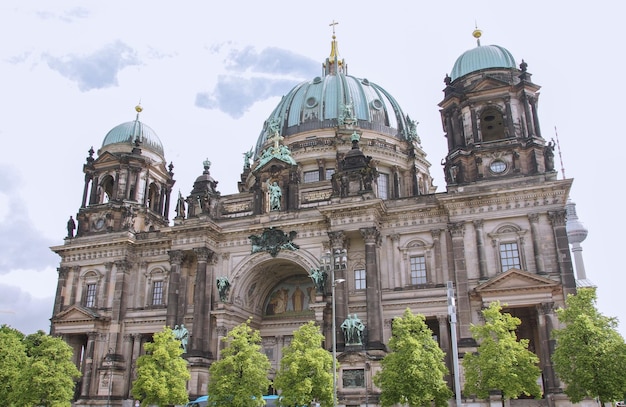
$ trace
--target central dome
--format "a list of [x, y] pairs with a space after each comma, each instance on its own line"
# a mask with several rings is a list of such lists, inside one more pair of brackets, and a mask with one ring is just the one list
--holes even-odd
[[343, 60], [339, 61], [336, 56], [336, 43], [333, 37], [333, 52], [324, 65], [325, 75], [299, 84], [284, 96], [266, 121], [256, 144], [255, 157], [260, 154], [268, 138], [272, 136], [274, 130], [278, 130], [281, 136], [287, 138], [295, 134], [327, 128], [332, 128], [352, 120], [356, 126], [364, 130], [368, 129], [406, 140], [411, 128], [409, 120], [393, 97], [382, 87], [368, 80], [355, 77], [347, 74], [347, 67]]

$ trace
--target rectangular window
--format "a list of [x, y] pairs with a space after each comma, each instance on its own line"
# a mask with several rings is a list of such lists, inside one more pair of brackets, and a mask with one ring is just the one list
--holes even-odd
[[164, 282], [162, 281], [154, 281], [153, 286], [152, 305], [162, 305], [164, 304], [163, 300], [163, 296]]
[[344, 388], [365, 387], [365, 380], [364, 369], [344, 369], [342, 377], [343, 378], [342, 383]]
[[355, 270], [355, 289], [358, 290], [362, 290], [366, 289], [366, 274], [364, 269], [358, 269], [360, 270]]
[[333, 168], [327, 168], [325, 172], [325, 178], [326, 180], [330, 180], [332, 179], [332, 175], [335, 173], [335, 169]]
[[95, 307], [96, 293], [96, 284], [87, 284], [86, 288], [85, 305], [87, 307]]
[[427, 283], [426, 268], [425, 256], [411, 256], [410, 259], [410, 276], [412, 285], [423, 285]]
[[512, 268], [516, 268], [521, 269], [521, 265], [519, 251], [517, 243], [501, 243], [500, 246], [500, 258], [502, 269], [502, 273]]
[[378, 177], [378, 197], [382, 199], [387, 199], [389, 195], [389, 174], [381, 173], [380, 173]]
[[319, 177], [319, 171], [317, 170], [313, 171], [310, 171], [304, 172], [304, 178], [303, 182], [306, 183], [316, 182], [320, 180]]

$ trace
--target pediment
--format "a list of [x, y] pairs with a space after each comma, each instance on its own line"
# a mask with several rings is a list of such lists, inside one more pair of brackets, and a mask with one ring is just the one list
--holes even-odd
[[105, 165], [111, 163], [119, 163], [119, 157], [118, 157], [111, 153], [107, 151], [105, 151], [97, 158], [94, 164], [97, 165]]
[[96, 311], [92, 309], [78, 305], [74, 305], [69, 308], [57, 314], [53, 319], [56, 323], [73, 323], [80, 322], [78, 323], [93, 322], [103, 319], [103, 316]]
[[553, 280], [525, 271], [517, 269], [509, 269], [509, 270], [494, 277], [479, 285], [473, 290], [473, 294], [481, 298], [484, 303], [489, 303], [495, 300], [508, 303], [510, 305], [523, 303], [534, 300], [547, 301], [551, 300], [553, 292], [560, 290], [560, 284]]
[[279, 158], [275, 156], [268, 160], [264, 161], [262, 160], [254, 170], [253, 173], [258, 174], [262, 172], [269, 171], [275, 172], [277, 170], [279, 171], [284, 169], [298, 166], [293, 162], [289, 162]]
[[511, 86], [507, 82], [494, 78], [490, 77], [486, 77], [486, 78], [478, 82], [472, 86], [467, 89], [468, 92], [477, 92], [506, 87]]

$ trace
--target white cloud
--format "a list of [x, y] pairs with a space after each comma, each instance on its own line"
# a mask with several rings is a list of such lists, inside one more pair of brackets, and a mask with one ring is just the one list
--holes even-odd
[[[144, 110], [141, 118], [157, 132], [165, 147], [166, 159], [175, 163], [176, 188], [187, 194], [202, 169], [202, 161], [208, 157], [213, 163], [211, 171], [222, 193], [236, 192], [244, 153], [255, 143], [265, 120], [291, 85], [321, 74], [321, 64], [330, 53], [331, 20], [340, 21], [336, 28], [340, 54], [346, 60], [351, 75], [366, 78], [388, 90], [411, 118], [420, 122], [418, 130], [440, 192], [445, 190], [440, 163], [447, 151], [437, 104], [443, 99], [443, 79], [460, 53], [476, 45], [471, 33], [476, 22], [483, 31], [482, 44], [500, 44], [511, 51], [519, 63], [524, 57], [535, 82], [542, 86], [539, 115], [545, 139], [551, 138], [557, 125], [567, 176], [575, 179], [572, 190], [580, 220], [589, 228], [589, 236], [583, 244], [587, 276], [598, 285], [600, 311], [622, 319], [621, 332], [626, 333], [626, 309], [622, 304], [625, 276], [619, 271], [622, 221], [616, 211], [600, 210], [619, 183], [621, 171], [620, 149], [610, 146], [618, 129], [622, 103], [611, 71], [626, 63], [621, 47], [621, 14], [604, 12], [615, 8], [611, 2], [582, 3], [567, 9], [567, 19], [560, 4], [530, 0], [526, 5], [533, 18], [509, 18], [522, 13], [516, 3], [502, 3], [496, 8], [485, 1], [428, 3], [392, 1], [384, 3], [365, 0], [357, 4], [320, 1], [300, 14], [288, 0], [247, 3], [245, 13], [240, 2], [221, 2], [219, 16], [210, 2], [191, 2], [184, 7], [156, 1], [86, 3], [76, 0], [22, 2], [6, 0], [0, 14], [0, 35], [8, 39], [0, 50], [0, 109], [3, 113], [0, 130], [3, 143], [0, 153], [0, 287], [16, 296], [12, 307], [27, 320], [51, 316], [52, 302], [44, 309], [43, 291], [54, 297], [56, 285], [41, 278], [45, 270], [55, 270], [60, 260], [47, 247], [62, 244], [67, 218], [79, 210], [83, 188], [82, 166], [90, 146], [97, 150], [106, 133], [117, 124], [134, 119], [133, 107], [141, 99]], [[13, 278], [28, 282], [20, 286]], [[580, 35], [580, 28], [593, 35]], [[1, 323], [10, 314], [0, 314]]]

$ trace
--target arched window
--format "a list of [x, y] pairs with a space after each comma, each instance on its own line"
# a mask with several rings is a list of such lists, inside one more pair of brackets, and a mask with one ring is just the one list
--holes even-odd
[[505, 129], [503, 116], [499, 111], [493, 108], [488, 108], [480, 115], [480, 128], [483, 142], [487, 142], [505, 139]]
[[114, 180], [111, 175], [106, 175], [102, 180], [100, 184], [101, 192], [102, 194], [100, 202], [104, 203], [108, 202], [113, 199], [113, 194]]
[[149, 187], [148, 198], [148, 206], [151, 210], [155, 212], [159, 212], [159, 190], [158, 186], [154, 183], [151, 183]]

